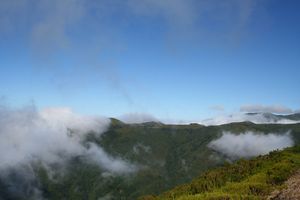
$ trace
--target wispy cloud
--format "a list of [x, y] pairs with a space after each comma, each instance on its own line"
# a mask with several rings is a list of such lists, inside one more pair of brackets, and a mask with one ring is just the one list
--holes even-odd
[[[23, 34], [29, 41], [36, 52], [48, 54], [81, 47], [80, 54], [84, 53], [87, 49], [82, 49], [84, 45], [79, 45], [81, 37], [86, 38], [92, 48], [87, 50], [102, 50], [107, 47], [103, 46], [103, 42], [112, 39], [111, 46], [116, 43], [116, 38], [112, 38], [112, 34], [109, 30], [118, 30], [118, 25], [127, 24], [137, 16], [141, 18], [146, 18], [159, 19], [161, 23], [164, 23], [169, 31], [168, 37], [176, 34], [175, 38], [182, 33], [186, 40], [190, 41], [192, 35], [197, 36], [193, 38], [213, 36], [217, 33], [210, 34], [211, 28], [207, 24], [208, 21], [213, 23], [221, 29], [222, 34], [241, 34], [249, 22], [259, 1], [255, 0], [246, 0], [242, 1], [232, 0], [227, 0], [223, 1], [217, 0], [208, 1], [204, 0], [130, 0], [109, 2], [101, 0], [96, 2], [75, 0], [64, 0], [66, 1], [53, 0], [35, 1], [27, 0], [0, 1], [0, 23], [2, 32], [7, 31], [15, 32], [21, 29]], [[83, 28], [88, 30], [81, 36]], [[203, 34], [204, 32], [208, 32], [209, 34]], [[111, 21], [117, 18], [117, 21]]]
[[86, 157], [88, 161], [98, 164], [100, 168], [115, 173], [121, 173], [134, 171], [135, 167], [120, 158], [114, 158], [106, 153], [100, 146], [93, 143], [88, 143], [84, 144], [86, 134], [90, 132], [97, 134], [103, 133], [110, 124], [110, 120], [106, 118], [91, 116], [86, 116], [78, 115], [68, 108], [49, 108], [39, 111], [33, 106], [29, 106], [21, 109], [13, 109], [5, 107], [0, 107], [0, 158], [1, 160], [0, 169], [5, 169], [17, 167], [24, 165], [28, 165], [32, 162], [38, 161], [47, 166], [55, 163], [63, 165], [70, 159], [75, 156], [81, 156]]
[[196, 8], [197, 2], [193, 0], [166, 0], [162, 1], [156, 0], [129, 0], [128, 3], [130, 9], [135, 13], [139, 15], [151, 17], [160, 17], [164, 19], [168, 23], [170, 23], [174, 25], [189, 25], [193, 23], [197, 16]]
[[285, 106], [281, 105], [272, 105], [268, 106], [259, 104], [254, 104], [252, 105], [245, 105], [241, 106], [240, 111], [243, 112], [250, 112], [267, 113], [285, 114], [287, 114], [293, 113], [293, 110]]
[[[151, 23], [153, 19], [159, 21], [166, 30], [156, 32], [175, 47], [177, 43], [197, 44], [193, 41], [200, 39], [207, 41], [207, 37], [211, 37], [217, 33], [228, 34], [241, 31], [251, 19], [257, 0], [247, 0], [243, 1], [231, 0], [222, 1], [218, 0], [207, 1], [203, 0], [122, 0], [110, 1], [52, 0], [35, 1], [29, 0], [12, 0], [8, 1], [0, 1], [0, 33], [13, 38], [17, 37], [22, 39], [22, 44], [31, 55], [37, 68], [46, 67], [47, 73], [51, 72], [53, 81], [64, 93], [71, 88], [84, 87], [86, 82], [90, 84], [94, 80], [100, 80], [121, 94], [128, 104], [134, 104], [126, 85], [115, 55], [126, 48], [126, 39], [120, 27], [131, 26], [132, 22], [141, 21], [146, 24]], [[222, 30], [224, 26], [226, 30], [219, 31], [215, 26], [212, 30], [208, 24], [215, 24]], [[216, 36], [212, 41], [217, 38], [229, 38]], [[108, 51], [111, 56], [106, 57]], [[233, 24], [233, 19], [238, 19]], [[215, 32], [210, 34], [216, 28]]]
[[[53, 178], [53, 174], [65, 175], [66, 170], [72, 159], [78, 158], [84, 163], [99, 167], [99, 171], [103, 172], [103, 176], [125, 175], [136, 172], [140, 167], [120, 157], [113, 156], [108, 153], [98, 144], [86, 140], [88, 134], [93, 134], [97, 137], [107, 130], [110, 123], [110, 119], [104, 117], [84, 115], [77, 114], [67, 107], [51, 107], [39, 110], [33, 105], [20, 108], [11, 108], [4, 104], [0, 104], [0, 173], [0, 181], [8, 186], [7, 190], [14, 200], [21, 197], [42, 200], [44, 194], [40, 191], [40, 187], [36, 171], [37, 164], [45, 169], [50, 179]], [[5, 99], [1, 100], [5, 103]], [[12, 174], [15, 178], [11, 178]]]
[[221, 112], [225, 110], [224, 107], [225, 106], [219, 105], [213, 105], [215, 106], [211, 106], [210, 109], [216, 111]]

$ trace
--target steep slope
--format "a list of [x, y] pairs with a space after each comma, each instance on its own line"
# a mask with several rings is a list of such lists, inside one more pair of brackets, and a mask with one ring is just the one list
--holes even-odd
[[300, 199], [300, 170], [299, 170], [293, 175], [284, 183], [285, 187], [282, 189], [277, 190], [273, 191], [269, 197], [266, 199], [271, 200], [289, 200]]
[[[300, 179], [298, 179], [300, 167], [300, 146], [288, 148], [283, 151], [274, 151], [267, 155], [250, 160], [240, 160], [233, 164], [227, 164], [226, 166], [211, 170], [205, 173], [198, 178], [194, 179], [191, 183], [179, 186], [159, 196], [145, 196], [140, 198], [140, 200], [166, 200], [168, 199], [177, 200], [224, 199], [298, 199], [296, 198], [292, 198], [300, 195], [299, 186], [298, 184]], [[285, 181], [290, 177], [289, 181]], [[278, 192], [273, 193], [274, 190]]]

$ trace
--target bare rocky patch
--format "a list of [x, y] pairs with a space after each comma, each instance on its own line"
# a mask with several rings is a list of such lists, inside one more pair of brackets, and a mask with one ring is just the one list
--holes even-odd
[[299, 170], [285, 182], [286, 187], [285, 188], [281, 190], [277, 190], [273, 192], [272, 193], [267, 199], [270, 200], [300, 200], [300, 170]]

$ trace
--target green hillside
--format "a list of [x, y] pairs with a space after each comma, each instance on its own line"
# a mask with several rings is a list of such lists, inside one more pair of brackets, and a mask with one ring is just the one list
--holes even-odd
[[[39, 192], [44, 198], [57, 200], [66, 199], [87, 199], [91, 200], [98, 199], [116, 199], [133, 200], [144, 195], [158, 195], [179, 185], [187, 183], [210, 169], [222, 166], [228, 161], [227, 157], [219, 153], [208, 147], [208, 144], [213, 140], [220, 137], [223, 131], [229, 131], [233, 133], [238, 134], [248, 131], [253, 131], [262, 134], [274, 133], [277, 134], [284, 134], [289, 131], [296, 144], [300, 144], [300, 124], [281, 125], [277, 124], [258, 125], [248, 122], [227, 124], [219, 126], [204, 126], [196, 124], [186, 125], [167, 125], [160, 123], [153, 122], [140, 124], [126, 124], [113, 118], [111, 125], [106, 132], [99, 136], [91, 132], [86, 139], [86, 142], [92, 142], [102, 147], [107, 153], [113, 157], [121, 158], [137, 167], [136, 171], [132, 173], [118, 174], [113, 174], [95, 164], [88, 162], [82, 157], [73, 157], [62, 170], [59, 166], [52, 166], [50, 171], [37, 163], [32, 164], [36, 180], [29, 182], [16, 171], [10, 172], [9, 180], [0, 180], [0, 199], [30, 199], [36, 191], [29, 188], [37, 188]], [[207, 191], [208, 192], [212, 191], [221, 193], [230, 187], [224, 184], [231, 176], [229, 171], [227, 176], [223, 167], [218, 173], [225, 174], [220, 183], [216, 183], [212, 182]], [[246, 173], [256, 173], [256, 171], [252, 171], [252, 166], [246, 161], [239, 161], [246, 166], [245, 171], [250, 170]], [[241, 181], [243, 176], [248, 176], [248, 174], [242, 174], [240, 178], [237, 173], [236, 181]], [[224, 186], [222, 190], [215, 190], [215, 184], [219, 187]], [[265, 177], [254, 176], [253, 179], [261, 179]], [[265, 163], [272, 166], [272, 161]], [[210, 171], [206, 176], [213, 176]], [[231, 168], [233, 173], [239, 172]], [[16, 193], [15, 190], [24, 191]], [[185, 194], [186, 190], [180, 189]], [[233, 184], [232, 187], [239, 187]], [[199, 192], [198, 189], [192, 192]], [[263, 163], [261, 168], [264, 169]], [[238, 168], [236, 170], [242, 170]]]
[[283, 184], [283, 183], [300, 168], [300, 145], [292, 148], [288, 148], [283, 151], [274, 151], [265, 156], [260, 156], [251, 160], [240, 160], [233, 164], [226, 164], [225, 166], [206, 172], [199, 177], [195, 179], [190, 183], [179, 186], [159, 196], [145, 196], [140, 198], [140, 200], [196, 200], [207, 199], [211, 200], [238, 199], [266, 199], [271, 192], [275, 190], [279, 190], [287, 186]]

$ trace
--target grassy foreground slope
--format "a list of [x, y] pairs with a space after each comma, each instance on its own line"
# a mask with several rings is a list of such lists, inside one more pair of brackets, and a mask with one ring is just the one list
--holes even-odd
[[295, 146], [297, 147], [288, 148], [282, 151], [274, 151], [264, 156], [260, 156], [251, 160], [240, 160], [233, 164], [226, 164], [225, 166], [211, 170], [203, 174], [199, 177], [195, 179], [190, 183], [179, 186], [159, 196], [145, 196], [140, 198], [140, 200], [163, 200], [167, 199], [174, 200], [190, 200], [209, 199], [213, 200], [234, 199], [267, 199], [271, 192], [275, 190], [279, 190], [286, 187], [283, 183], [300, 168], [300, 146]]

